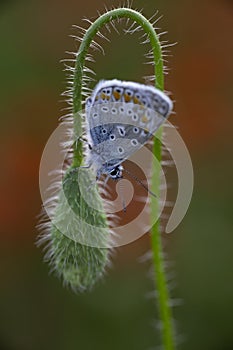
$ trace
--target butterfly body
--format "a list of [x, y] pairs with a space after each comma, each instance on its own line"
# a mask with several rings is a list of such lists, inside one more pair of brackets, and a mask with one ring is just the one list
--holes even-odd
[[172, 108], [172, 102], [163, 92], [153, 87], [131, 82], [125, 82], [114, 79], [109, 81], [102, 81], [97, 84], [91, 96], [86, 102], [87, 133], [90, 146], [90, 150], [88, 156], [88, 162], [94, 167], [98, 179], [103, 173], [115, 179], [121, 178], [123, 169], [121, 163], [146, 143], [164, 122], [170, 113]]

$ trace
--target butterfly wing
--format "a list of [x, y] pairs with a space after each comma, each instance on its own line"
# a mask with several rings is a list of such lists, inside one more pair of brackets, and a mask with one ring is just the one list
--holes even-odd
[[145, 144], [165, 121], [171, 112], [172, 107], [172, 103], [166, 95], [157, 89], [140, 84], [113, 80], [105, 82], [94, 90], [93, 94], [86, 106], [88, 128], [94, 153], [100, 155], [102, 164], [110, 164], [117, 165], [127, 158]]

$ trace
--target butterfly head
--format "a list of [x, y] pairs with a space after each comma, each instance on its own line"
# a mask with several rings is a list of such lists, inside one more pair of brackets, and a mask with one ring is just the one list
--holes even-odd
[[116, 166], [109, 171], [109, 176], [113, 179], [118, 180], [116, 179], [120, 179], [122, 178], [122, 174], [123, 168], [121, 165], [118, 165]]
[[113, 165], [109, 166], [110, 165], [103, 165], [102, 168], [97, 171], [97, 179], [99, 179], [102, 174], [106, 174], [109, 177], [115, 180], [121, 179], [122, 178], [123, 166], [120, 164], [114, 166]]

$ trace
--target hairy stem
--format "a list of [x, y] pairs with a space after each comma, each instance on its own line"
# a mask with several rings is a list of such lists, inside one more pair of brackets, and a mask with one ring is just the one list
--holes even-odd
[[[140, 13], [134, 10], [126, 8], [120, 8], [108, 12], [100, 16], [89, 28], [85, 34], [79, 48], [77, 55], [75, 66], [74, 79], [73, 102], [74, 128], [78, 136], [81, 129], [81, 117], [79, 113], [82, 107], [82, 96], [83, 74], [83, 70], [86, 56], [92, 41], [97, 33], [104, 25], [113, 20], [124, 17], [129, 18], [138, 23], [145, 31], [148, 35], [153, 51], [155, 64], [156, 78], [156, 87], [163, 90], [163, 63], [161, 49], [158, 37], [151, 23]], [[79, 166], [82, 161], [82, 146], [81, 141], [77, 141], [74, 147], [74, 155], [73, 166]]]
[[[153, 51], [154, 59], [154, 65], [156, 80], [156, 88], [163, 90], [164, 88], [163, 61], [161, 48], [158, 36], [155, 31], [152, 24], [140, 13], [134, 10], [127, 8], [121, 8], [107, 12], [99, 17], [89, 28], [85, 34], [81, 43], [76, 59], [74, 77], [73, 104], [74, 126], [75, 132], [78, 136], [81, 129], [81, 119], [79, 112], [82, 107], [82, 96], [83, 74], [83, 69], [86, 56], [92, 41], [96, 34], [104, 25], [113, 20], [124, 17], [131, 19], [140, 25], [147, 34]], [[165, 350], [172, 350], [175, 348], [174, 341], [174, 334], [172, 320], [172, 313], [169, 304], [169, 297], [168, 288], [166, 282], [161, 239], [159, 228], [159, 219], [152, 227], [151, 236], [155, 277], [157, 284], [158, 304], [160, 317], [162, 325], [162, 343]], [[80, 166], [83, 160], [81, 140], [78, 139], [74, 146], [74, 150], [73, 167]], [[156, 172], [153, 166], [152, 183], [152, 191], [159, 194], [160, 172]], [[161, 145], [158, 137], [154, 141], [153, 153], [161, 163]], [[158, 199], [151, 198], [151, 216], [157, 216], [159, 210], [159, 204]], [[157, 133], [160, 137], [162, 133], [162, 127]]]

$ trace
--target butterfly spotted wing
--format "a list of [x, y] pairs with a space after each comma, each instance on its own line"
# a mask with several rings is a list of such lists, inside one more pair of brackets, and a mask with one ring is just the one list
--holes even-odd
[[91, 152], [94, 158], [98, 158], [99, 168], [109, 165], [118, 165], [145, 144], [148, 140], [165, 121], [168, 117], [172, 109], [172, 102], [163, 92], [153, 87], [131, 82], [124, 82], [116, 80], [101, 81], [94, 90], [92, 96], [88, 99], [86, 104], [87, 126], [89, 136], [89, 140], [92, 148]]

